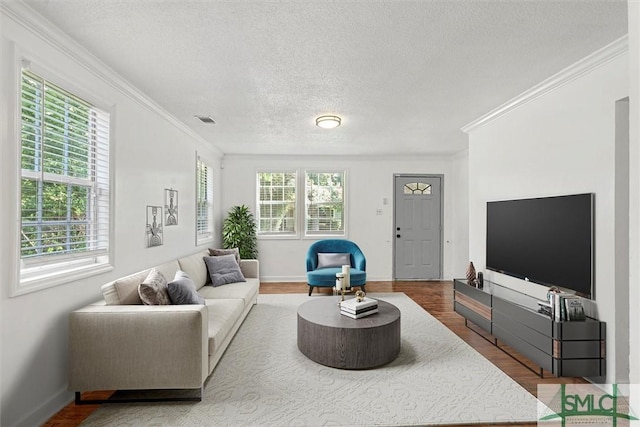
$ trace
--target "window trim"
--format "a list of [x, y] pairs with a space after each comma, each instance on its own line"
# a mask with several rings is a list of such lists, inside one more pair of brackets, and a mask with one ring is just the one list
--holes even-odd
[[[12, 214], [15, 219], [15, 227], [7, 234], [14, 247], [7, 261], [15, 267], [9, 272], [11, 285], [9, 296], [14, 297], [72, 282], [113, 270], [114, 250], [114, 222], [113, 218], [114, 184], [114, 158], [113, 151], [115, 136], [115, 106], [76, 83], [76, 79], [66, 79], [59, 74], [47, 63], [12, 43], [9, 49], [13, 51], [13, 66], [7, 80], [13, 88], [8, 103], [10, 121], [6, 124], [8, 140], [13, 141], [9, 158], [13, 158], [13, 164], [5, 176], [14, 181], [9, 193], [15, 194], [10, 203], [13, 208]], [[109, 210], [109, 217], [106, 223], [109, 229], [106, 234], [109, 242], [106, 250], [92, 252], [90, 256], [60, 254], [49, 260], [23, 260], [21, 256], [21, 242], [20, 235], [22, 210], [20, 205], [22, 172], [21, 165], [21, 129], [22, 71], [23, 67], [49, 82], [89, 103], [96, 108], [109, 114], [109, 151], [108, 176], [109, 194], [108, 200]], [[22, 272], [25, 266], [30, 266], [27, 271]]]
[[260, 215], [259, 217], [260, 201], [260, 184], [258, 174], [263, 173], [296, 173], [296, 183], [295, 212], [296, 226], [294, 232], [257, 232], [258, 239], [299, 239], [301, 234], [300, 219], [300, 191], [300, 170], [293, 168], [283, 168], [281, 169], [276, 168], [272, 169], [260, 169], [255, 172], [256, 192], [256, 221], [259, 225]]

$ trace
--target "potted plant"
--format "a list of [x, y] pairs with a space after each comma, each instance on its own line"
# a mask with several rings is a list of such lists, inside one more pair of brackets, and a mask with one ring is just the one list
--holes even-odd
[[257, 259], [258, 254], [257, 241], [257, 229], [254, 217], [247, 206], [242, 205], [240, 206], [234, 206], [230, 209], [226, 218], [223, 223], [222, 238], [223, 248], [228, 249], [238, 247], [241, 259]]

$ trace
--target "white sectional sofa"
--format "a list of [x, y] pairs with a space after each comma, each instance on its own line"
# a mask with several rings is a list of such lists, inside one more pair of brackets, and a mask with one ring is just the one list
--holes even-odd
[[71, 313], [69, 321], [69, 390], [76, 392], [76, 403], [92, 403], [81, 398], [81, 392], [99, 390], [196, 389], [200, 389], [199, 400], [204, 382], [211, 373], [257, 299], [259, 291], [259, 264], [257, 260], [240, 260], [240, 267], [246, 281], [215, 287], [206, 285], [208, 274], [203, 257], [208, 256], [208, 250], [199, 252], [155, 267], [169, 280], [180, 270], [186, 272], [194, 282], [199, 294], [205, 298], [206, 305], [143, 305], [138, 294], [138, 286], [147, 276], [151, 268], [107, 283], [102, 287], [104, 299]]

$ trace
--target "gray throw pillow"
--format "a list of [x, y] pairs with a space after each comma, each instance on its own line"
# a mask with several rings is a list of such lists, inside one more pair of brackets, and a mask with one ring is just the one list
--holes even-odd
[[318, 264], [317, 268], [340, 267], [344, 265], [350, 265], [350, 253], [318, 253]]
[[234, 255], [237, 263], [240, 264], [240, 257], [239, 248], [221, 249], [209, 248], [209, 255], [212, 256], [220, 256], [232, 254]]
[[167, 290], [167, 281], [160, 271], [155, 268], [153, 268], [145, 279], [138, 287], [138, 293], [144, 305], [170, 305], [171, 303]]
[[173, 280], [167, 284], [167, 290], [172, 303], [176, 305], [191, 304], [196, 304], [205, 305], [205, 299], [197, 292], [195, 283], [193, 281], [184, 271], [178, 270]]
[[234, 255], [230, 254], [230, 255], [203, 257], [211, 279], [212, 285], [215, 287], [231, 283], [240, 282], [246, 282]]

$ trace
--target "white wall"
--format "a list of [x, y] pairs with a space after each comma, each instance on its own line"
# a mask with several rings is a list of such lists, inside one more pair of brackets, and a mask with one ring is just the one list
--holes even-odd
[[[629, 360], [631, 384], [640, 384], [640, 309], [640, 262], [640, 1], [628, 1], [629, 40], [629, 86], [630, 108], [630, 232], [629, 244], [630, 258], [629, 264], [630, 268], [629, 282], [630, 286], [629, 298], [630, 326], [630, 355]], [[632, 407], [637, 415], [640, 411], [640, 395], [636, 394], [632, 396]]]
[[[629, 329], [630, 312], [623, 308], [628, 307], [629, 295], [629, 188], [630, 181], [629, 160], [630, 143], [629, 138], [629, 98], [616, 101], [615, 158], [615, 169], [614, 186], [615, 190], [614, 223], [614, 280], [616, 288], [615, 297], [615, 306], [620, 309], [615, 309], [615, 322], [617, 330]], [[616, 343], [616, 351], [618, 355], [615, 366], [616, 370], [613, 381], [620, 384], [629, 384], [629, 340], [618, 339]]]
[[[0, 62], [2, 66], [0, 121], [3, 125], [0, 143], [1, 155], [0, 198], [3, 208], [2, 226], [0, 230], [0, 294], [2, 353], [0, 372], [2, 377], [1, 400], [1, 426], [38, 425], [72, 400], [73, 396], [67, 389], [67, 320], [69, 312], [101, 297], [100, 286], [110, 280], [195, 251], [195, 154], [197, 150], [214, 168], [217, 200], [215, 215], [220, 218], [219, 155], [202, 141], [156, 107], [139, 96], [136, 91], [84, 53], [75, 56], [65, 53], [66, 49], [77, 50], [77, 46], [58, 33], [31, 20], [24, 10], [17, 17], [9, 10], [1, 8]], [[20, 143], [9, 137], [6, 124], [18, 110], [10, 101], [12, 91], [16, 90], [9, 76], [17, 66], [12, 43], [22, 52], [28, 52], [32, 60], [55, 69], [62, 78], [108, 102], [113, 108], [112, 154], [115, 167], [112, 175], [114, 230], [112, 244], [115, 248], [114, 270], [109, 273], [11, 298], [9, 294], [10, 284], [15, 278], [15, 265], [6, 261], [14, 247], [13, 240], [18, 222], [11, 215], [19, 199], [18, 172], [14, 161]], [[149, 249], [145, 248], [146, 205], [164, 205], [164, 188], [170, 187], [179, 191], [179, 225], [164, 228], [164, 246]]]
[[[616, 306], [614, 221], [615, 217], [615, 102], [628, 95], [628, 55], [623, 53], [608, 62], [509, 112], [470, 130], [469, 149], [470, 199], [469, 203], [470, 255], [479, 271], [485, 268], [486, 201], [594, 192], [596, 201], [595, 214], [596, 245], [595, 314], [602, 320], [607, 322], [607, 381], [612, 381], [616, 369], [616, 340], [629, 340], [628, 328], [616, 328], [614, 311], [628, 308]], [[541, 298], [545, 296], [546, 288], [487, 271], [487, 279], [516, 288]]]
[[453, 250], [452, 257], [453, 268], [452, 269], [454, 278], [465, 277], [466, 270], [469, 262], [474, 260], [469, 258], [469, 184], [470, 180], [469, 171], [469, 152], [466, 150], [452, 157], [452, 177], [453, 182], [452, 185], [453, 194], [450, 194], [453, 206], [451, 215], [451, 219], [453, 224], [451, 245]]
[[[301, 171], [317, 168], [345, 169], [347, 173], [347, 218], [348, 238], [359, 244], [367, 259], [367, 277], [369, 281], [391, 280], [393, 264], [392, 252], [393, 238], [393, 175], [403, 173], [444, 174], [444, 237], [443, 274], [446, 279], [464, 274], [464, 261], [456, 260], [452, 242], [454, 236], [463, 243], [467, 236], [454, 234], [455, 222], [452, 218], [454, 204], [466, 198], [465, 180], [458, 177], [461, 172], [452, 168], [452, 161], [448, 158], [411, 157], [401, 158], [323, 157], [225, 156], [223, 173], [223, 209], [227, 210], [234, 205], [245, 204], [255, 213], [256, 205], [256, 171], [266, 169], [297, 168]], [[260, 239], [258, 244], [262, 281], [306, 281], [305, 261], [307, 249], [314, 239], [299, 238], [282, 240]], [[464, 168], [464, 160], [458, 160], [458, 165]], [[378, 209], [382, 210], [382, 215], [375, 215]], [[383, 204], [384, 197], [388, 200], [388, 205]], [[467, 175], [465, 170], [460, 176]]]

